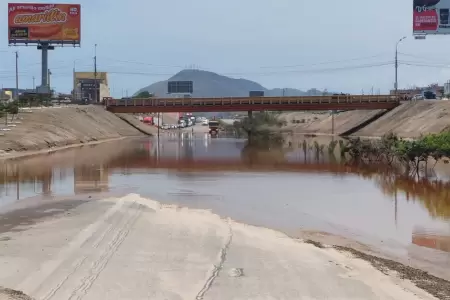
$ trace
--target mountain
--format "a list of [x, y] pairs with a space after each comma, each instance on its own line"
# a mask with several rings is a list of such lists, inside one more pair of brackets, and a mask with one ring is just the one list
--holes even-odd
[[249, 91], [264, 91], [266, 96], [283, 96], [281, 95], [289, 96], [322, 95], [321, 91], [314, 89], [309, 90], [305, 92], [300, 90], [290, 88], [284, 89], [268, 89], [256, 82], [241, 78], [239, 79], [232, 78], [212, 72], [200, 70], [183, 70], [178, 73], [167, 80], [154, 83], [137, 91], [135, 95], [144, 91], [148, 91], [158, 97], [171, 97], [167, 93], [167, 86], [168, 81], [193, 81], [194, 92], [191, 97], [244, 97], [249, 96]]

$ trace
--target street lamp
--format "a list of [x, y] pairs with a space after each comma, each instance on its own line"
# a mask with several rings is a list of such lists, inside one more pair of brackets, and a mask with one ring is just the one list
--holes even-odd
[[398, 47], [399, 43], [405, 39], [406, 39], [406, 36], [403, 36], [396, 44], [395, 61], [395, 94], [397, 97], [398, 87]]

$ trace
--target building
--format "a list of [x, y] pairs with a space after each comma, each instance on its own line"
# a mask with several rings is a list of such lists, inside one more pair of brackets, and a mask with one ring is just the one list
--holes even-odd
[[96, 103], [100, 102], [105, 97], [110, 97], [110, 92], [108, 80], [108, 74], [105, 72], [97, 72], [97, 75], [93, 72], [74, 72], [73, 85], [73, 99], [76, 101], [80, 101], [86, 99], [91, 103]]

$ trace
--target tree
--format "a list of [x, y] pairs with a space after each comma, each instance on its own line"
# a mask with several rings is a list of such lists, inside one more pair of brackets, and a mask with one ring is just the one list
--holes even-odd
[[143, 91], [139, 93], [136, 95], [132, 97], [134, 98], [149, 98], [153, 97], [153, 94], [152, 94], [147, 91]]

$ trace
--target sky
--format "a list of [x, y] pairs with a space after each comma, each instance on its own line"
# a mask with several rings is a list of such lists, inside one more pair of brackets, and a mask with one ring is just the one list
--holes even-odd
[[[388, 93], [394, 86], [394, 61], [396, 42], [404, 36], [408, 37], [399, 44], [399, 88], [427, 85], [437, 82], [441, 84], [450, 79], [450, 36], [428, 36], [426, 40], [414, 40], [412, 33], [412, 0], [382, 0], [372, 1], [350, 0], [341, 1], [331, 0], [312, 1], [298, 0], [134, 0], [126, 1], [97, 0], [57, 1], [51, 3], [81, 3], [82, 21], [81, 48], [67, 47], [57, 48], [49, 54], [49, 67], [52, 73], [51, 86], [58, 92], [70, 92], [72, 88], [73, 67], [78, 71], [93, 71], [94, 44], [97, 44], [98, 71], [109, 72], [111, 93], [116, 97], [131, 95], [139, 89], [157, 81], [164, 80], [186, 67], [211, 71], [236, 78], [244, 78], [255, 81], [268, 88], [295, 88], [305, 90], [313, 88], [352, 93]], [[15, 51], [19, 51], [19, 88], [33, 88], [33, 76], [37, 86], [40, 82], [41, 53], [34, 47], [9, 47], [7, 36], [7, 0], [0, 0], [0, 6], [4, 16], [0, 18], [0, 35], [0, 84], [5, 87], [15, 87]]]

